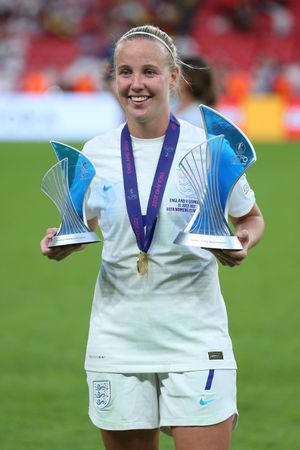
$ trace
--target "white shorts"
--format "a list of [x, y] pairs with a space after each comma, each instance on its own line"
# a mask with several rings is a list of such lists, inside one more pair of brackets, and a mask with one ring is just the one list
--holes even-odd
[[219, 369], [172, 373], [156, 373], [127, 374], [87, 372], [87, 379], [89, 390], [89, 416], [94, 425], [101, 429], [109, 430], [152, 429], [161, 427], [182, 426], [205, 426], [219, 423], [234, 415], [237, 417], [236, 394], [236, 370]]

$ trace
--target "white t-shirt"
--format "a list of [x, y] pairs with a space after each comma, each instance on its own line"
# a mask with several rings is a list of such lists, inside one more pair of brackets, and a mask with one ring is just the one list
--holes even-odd
[[[85, 145], [83, 151], [96, 167], [96, 175], [92, 183], [86, 209], [87, 218], [98, 217], [104, 240], [101, 268], [96, 282], [85, 364], [87, 370], [106, 372], [164, 372], [198, 370], [210, 368], [235, 368], [236, 364], [228, 331], [226, 308], [220, 291], [217, 260], [209, 251], [173, 244], [174, 238], [185, 228], [197, 205], [197, 200], [178, 167], [179, 162], [189, 150], [205, 140], [204, 130], [180, 120], [180, 136], [160, 209], [152, 243], [148, 252], [149, 266], [147, 274], [142, 276], [137, 272], [136, 262], [139, 251], [126, 209], [121, 162], [120, 137], [122, 126], [103, 136], [94, 138]], [[147, 140], [132, 138], [133, 148], [142, 213], [145, 215], [152, 183], [164, 137]], [[253, 192], [243, 176], [235, 187], [229, 202], [228, 213], [234, 216], [241, 216], [249, 212], [255, 201]]]

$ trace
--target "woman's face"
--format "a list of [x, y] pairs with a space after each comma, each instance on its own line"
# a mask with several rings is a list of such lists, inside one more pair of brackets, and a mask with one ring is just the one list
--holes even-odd
[[133, 124], [158, 123], [169, 119], [169, 96], [170, 88], [175, 86], [178, 76], [178, 69], [171, 71], [168, 62], [167, 51], [160, 42], [142, 38], [126, 41], [120, 43], [116, 50], [115, 59], [116, 81], [117, 93], [120, 103], [126, 114], [129, 124]]

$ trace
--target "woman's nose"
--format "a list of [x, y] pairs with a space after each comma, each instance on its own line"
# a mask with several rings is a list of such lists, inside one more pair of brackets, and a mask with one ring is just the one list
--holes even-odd
[[143, 87], [142, 76], [139, 74], [134, 74], [132, 78], [132, 88], [135, 89], [142, 89]]

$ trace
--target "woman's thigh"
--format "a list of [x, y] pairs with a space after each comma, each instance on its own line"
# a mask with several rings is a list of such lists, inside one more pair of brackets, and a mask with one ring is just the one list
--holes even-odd
[[159, 446], [159, 429], [147, 429], [145, 430], [137, 430], [119, 431], [115, 431], [101, 430], [103, 440], [106, 450], [158, 450]]
[[175, 443], [176, 450], [229, 450], [233, 425], [235, 418], [233, 416], [228, 419], [218, 424], [207, 426], [181, 427], [172, 427], [171, 430]]

